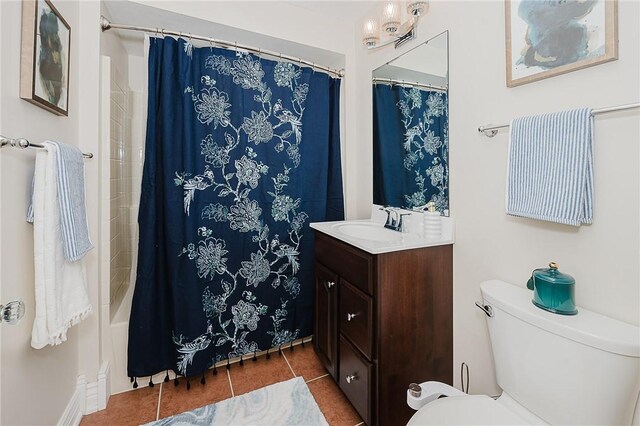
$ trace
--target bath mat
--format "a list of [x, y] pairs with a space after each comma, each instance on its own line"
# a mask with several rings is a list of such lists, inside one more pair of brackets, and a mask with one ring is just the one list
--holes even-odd
[[293, 379], [268, 386], [245, 394], [156, 421], [147, 424], [147, 426], [213, 425], [306, 425], [311, 426], [328, 424], [302, 377], [298, 377]]

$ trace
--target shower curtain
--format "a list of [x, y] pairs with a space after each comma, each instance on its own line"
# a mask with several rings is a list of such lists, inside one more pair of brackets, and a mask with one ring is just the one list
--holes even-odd
[[309, 222], [344, 219], [339, 137], [339, 79], [287, 62], [271, 61], [246, 53], [207, 47], [197, 48], [184, 39], [151, 38], [149, 56], [149, 90], [146, 147], [139, 218], [140, 233], [138, 269], [130, 321], [128, 355], [128, 374], [133, 377], [149, 376], [168, 369], [184, 376], [202, 374], [216, 362], [272, 348], [312, 334], [313, 302], [313, 234], [308, 226]]
[[446, 92], [377, 84], [373, 86], [373, 100], [374, 120], [373, 143], [374, 179], [373, 198], [375, 204], [395, 206], [409, 209], [434, 201], [439, 212], [449, 209], [448, 192], [449, 169], [448, 162], [448, 104]]

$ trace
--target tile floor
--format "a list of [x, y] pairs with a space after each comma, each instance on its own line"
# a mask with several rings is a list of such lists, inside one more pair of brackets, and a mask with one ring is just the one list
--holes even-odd
[[141, 387], [134, 390], [111, 396], [106, 409], [86, 416], [82, 419], [81, 426], [102, 425], [139, 425], [213, 403], [282, 381], [299, 376], [303, 377], [330, 426], [346, 426], [363, 425], [362, 421], [336, 384], [321, 364], [310, 342], [303, 346], [295, 346], [293, 352], [288, 348], [282, 350], [282, 355], [274, 354], [267, 360], [264, 356], [258, 357], [257, 361], [245, 360], [242, 366], [237, 363], [233, 364], [230, 370], [218, 368], [218, 375], [207, 374], [205, 386], [200, 384], [200, 376], [191, 380], [191, 388], [188, 392], [183, 378], [178, 387], [172, 381], [156, 385], [152, 388], [143, 385], [145, 380], [137, 380]]

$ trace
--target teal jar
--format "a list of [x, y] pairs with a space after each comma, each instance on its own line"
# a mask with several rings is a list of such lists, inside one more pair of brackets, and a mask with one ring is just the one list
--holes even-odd
[[527, 288], [534, 291], [534, 296], [532, 301], [535, 306], [553, 313], [565, 315], [574, 315], [578, 313], [575, 304], [574, 291], [575, 293], [575, 280], [572, 276], [562, 273], [558, 270], [558, 266], [555, 262], [551, 262], [548, 268], [535, 269], [527, 283]]

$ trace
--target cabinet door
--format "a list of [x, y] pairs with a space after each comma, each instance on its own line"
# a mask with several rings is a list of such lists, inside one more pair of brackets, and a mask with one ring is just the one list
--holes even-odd
[[340, 334], [340, 363], [338, 385], [366, 424], [373, 425], [371, 416], [372, 410], [372, 401], [371, 397], [373, 393], [372, 370], [373, 366]]
[[338, 357], [337, 350], [337, 317], [338, 309], [337, 307], [338, 277], [335, 273], [318, 263], [315, 264], [315, 316], [314, 345], [317, 354], [325, 367], [335, 380], [337, 376], [337, 361]]

